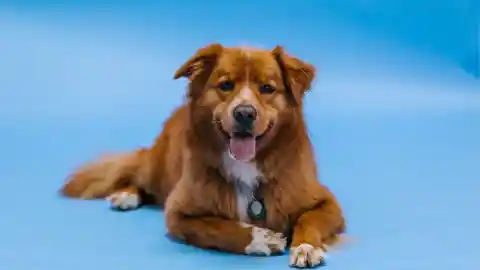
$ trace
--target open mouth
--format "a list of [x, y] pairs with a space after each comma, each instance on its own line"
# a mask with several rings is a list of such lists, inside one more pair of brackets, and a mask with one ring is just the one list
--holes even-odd
[[254, 133], [245, 131], [236, 131], [231, 134], [227, 132], [219, 125], [219, 129], [224, 136], [227, 142], [229, 153], [232, 158], [236, 160], [243, 161], [248, 161], [254, 158], [256, 154], [257, 147], [257, 143], [267, 134], [272, 127], [274, 123], [270, 123], [267, 128], [262, 134], [256, 135]]

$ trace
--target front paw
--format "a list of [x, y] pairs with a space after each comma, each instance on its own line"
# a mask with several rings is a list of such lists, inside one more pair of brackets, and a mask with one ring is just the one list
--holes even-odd
[[323, 264], [326, 254], [323, 248], [320, 247], [316, 248], [309, 244], [304, 243], [299, 245], [295, 247], [290, 247], [290, 266], [300, 268], [312, 268], [317, 266]]
[[262, 228], [244, 224], [243, 226], [251, 229], [251, 235], [252, 239], [249, 245], [246, 246], [245, 250], [245, 254], [250, 255], [255, 255], [268, 256], [283, 253], [285, 249], [287, 243], [286, 239], [282, 233], [278, 233], [266, 228]]

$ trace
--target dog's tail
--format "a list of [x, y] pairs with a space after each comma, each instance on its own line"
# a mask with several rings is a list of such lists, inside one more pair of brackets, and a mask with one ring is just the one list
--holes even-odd
[[59, 191], [61, 195], [72, 198], [93, 199], [105, 198], [113, 192], [124, 187], [131, 185], [139, 186], [142, 176], [142, 166], [145, 164], [149, 151], [148, 149], [140, 149], [134, 152], [119, 154], [105, 155], [94, 161], [86, 164], [82, 166], [72, 173], [67, 179], [63, 187]]

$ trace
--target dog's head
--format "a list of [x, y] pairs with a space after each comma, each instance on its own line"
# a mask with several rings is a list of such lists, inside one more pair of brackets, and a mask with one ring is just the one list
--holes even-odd
[[193, 105], [192, 114], [192, 121], [206, 123], [214, 130], [213, 134], [221, 140], [234, 159], [246, 161], [254, 159], [258, 150], [266, 146], [274, 139], [282, 125], [288, 125], [292, 118], [301, 114], [302, 99], [305, 93], [310, 87], [315, 75], [315, 68], [309, 64], [285, 53], [281, 46], [277, 46], [272, 51], [266, 50], [235, 47], [228, 48], [218, 44], [212, 44], [197, 51], [176, 73], [174, 78], [186, 77], [190, 80], [189, 97]]

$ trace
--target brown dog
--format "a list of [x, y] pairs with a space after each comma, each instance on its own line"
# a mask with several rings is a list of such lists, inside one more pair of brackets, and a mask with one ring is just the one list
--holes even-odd
[[227, 48], [215, 43], [201, 49], [176, 72], [175, 79], [183, 77], [189, 78], [188, 101], [174, 112], [165, 124], [164, 129], [151, 148], [140, 149], [132, 153], [109, 156], [84, 166], [72, 174], [61, 192], [67, 196], [87, 199], [107, 198], [115, 208], [126, 210], [137, 208], [141, 203], [154, 203], [165, 207], [168, 232], [173, 237], [200, 248], [211, 248], [233, 253], [270, 255], [284, 252], [288, 238], [291, 242], [290, 265], [300, 267], [313, 267], [323, 262], [326, 246], [333, 244], [345, 229], [345, 223], [340, 206], [333, 195], [317, 180], [317, 171], [312, 148], [304, 121], [302, 101], [314, 78], [315, 70], [313, 66], [287, 54], [278, 46], [272, 51], [247, 48]]

